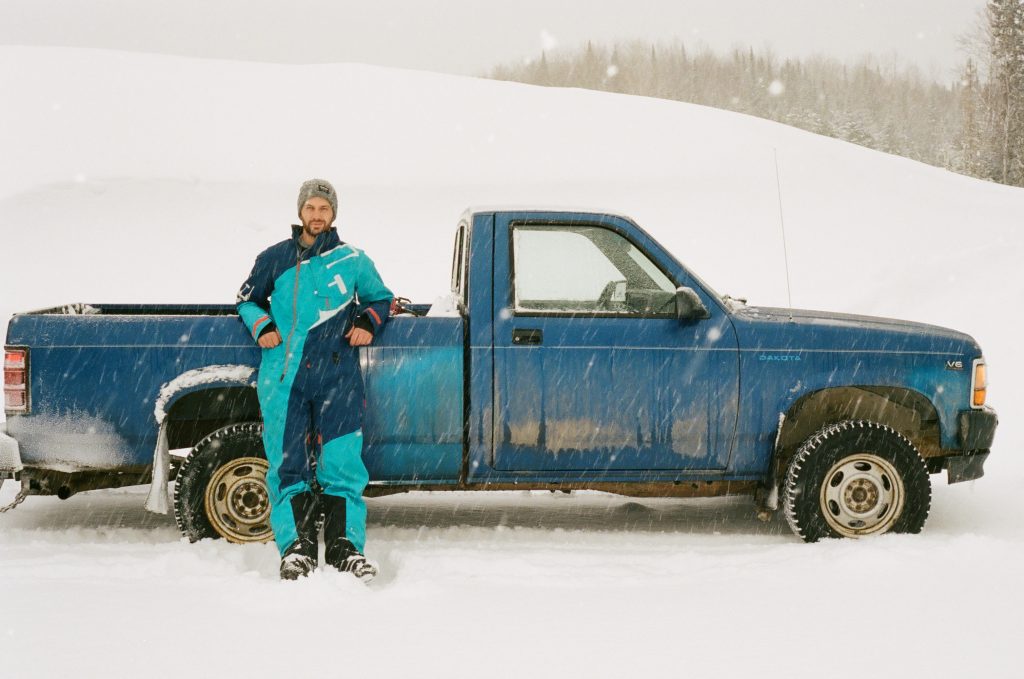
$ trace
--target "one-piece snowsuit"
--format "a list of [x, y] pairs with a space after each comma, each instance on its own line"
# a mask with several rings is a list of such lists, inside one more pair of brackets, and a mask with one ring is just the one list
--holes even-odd
[[312, 491], [314, 473], [310, 458], [315, 459], [315, 477], [323, 494], [344, 516], [327, 516], [326, 521], [344, 526], [344, 535], [360, 553], [364, 550], [366, 511], [362, 495], [369, 478], [361, 457], [364, 398], [358, 351], [343, 336], [354, 325], [375, 333], [388, 318], [393, 293], [383, 284], [372, 261], [361, 251], [340, 241], [334, 227], [320, 234], [308, 249], [300, 246], [301, 227], [293, 226], [293, 237], [263, 250], [238, 294], [238, 313], [254, 339], [276, 327], [283, 341], [274, 348], [263, 350], [257, 388], [264, 424], [264, 444], [269, 466], [267, 482], [271, 503], [270, 523], [281, 555], [299, 538], [293, 505]]

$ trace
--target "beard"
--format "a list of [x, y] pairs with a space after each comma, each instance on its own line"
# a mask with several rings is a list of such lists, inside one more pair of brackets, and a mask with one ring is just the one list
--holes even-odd
[[310, 222], [303, 222], [303, 231], [309, 238], [314, 239], [320, 234], [328, 230], [329, 226], [326, 222], [318, 220], [314, 220]]

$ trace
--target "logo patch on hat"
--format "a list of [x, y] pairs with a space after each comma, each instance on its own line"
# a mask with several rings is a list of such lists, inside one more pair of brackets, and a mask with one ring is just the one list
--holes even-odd
[[322, 184], [318, 184], [317, 187], [320, 192], [326, 193], [328, 194], [332, 193], [332, 188], [328, 186], [326, 186]]

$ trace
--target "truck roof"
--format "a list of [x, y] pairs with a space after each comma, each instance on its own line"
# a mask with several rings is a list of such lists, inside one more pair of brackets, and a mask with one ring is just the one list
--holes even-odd
[[462, 217], [466, 218], [475, 214], [522, 212], [549, 213], [584, 214], [589, 214], [618, 217], [626, 220], [633, 221], [631, 217], [619, 211], [602, 209], [593, 207], [544, 205], [528, 204], [504, 204], [502, 205], [470, 205], [463, 213]]

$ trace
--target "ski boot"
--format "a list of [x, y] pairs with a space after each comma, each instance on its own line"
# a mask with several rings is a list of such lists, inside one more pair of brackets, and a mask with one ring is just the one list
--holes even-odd
[[349, 572], [362, 582], [367, 583], [377, 576], [379, 571], [376, 563], [368, 559], [360, 553], [356, 552], [346, 557], [342, 563], [336, 567], [343, 572]]
[[361, 554], [346, 536], [346, 503], [344, 498], [323, 494], [321, 498], [324, 516], [325, 563], [340, 571], [350, 573], [363, 582], [370, 582], [378, 573], [378, 565]]
[[298, 537], [286, 550], [282, 557], [280, 567], [280, 577], [284, 580], [294, 580], [307, 576], [315, 570], [318, 564], [317, 520], [319, 515], [319, 508], [316, 497], [313, 493], [302, 493], [293, 497], [291, 501]]

